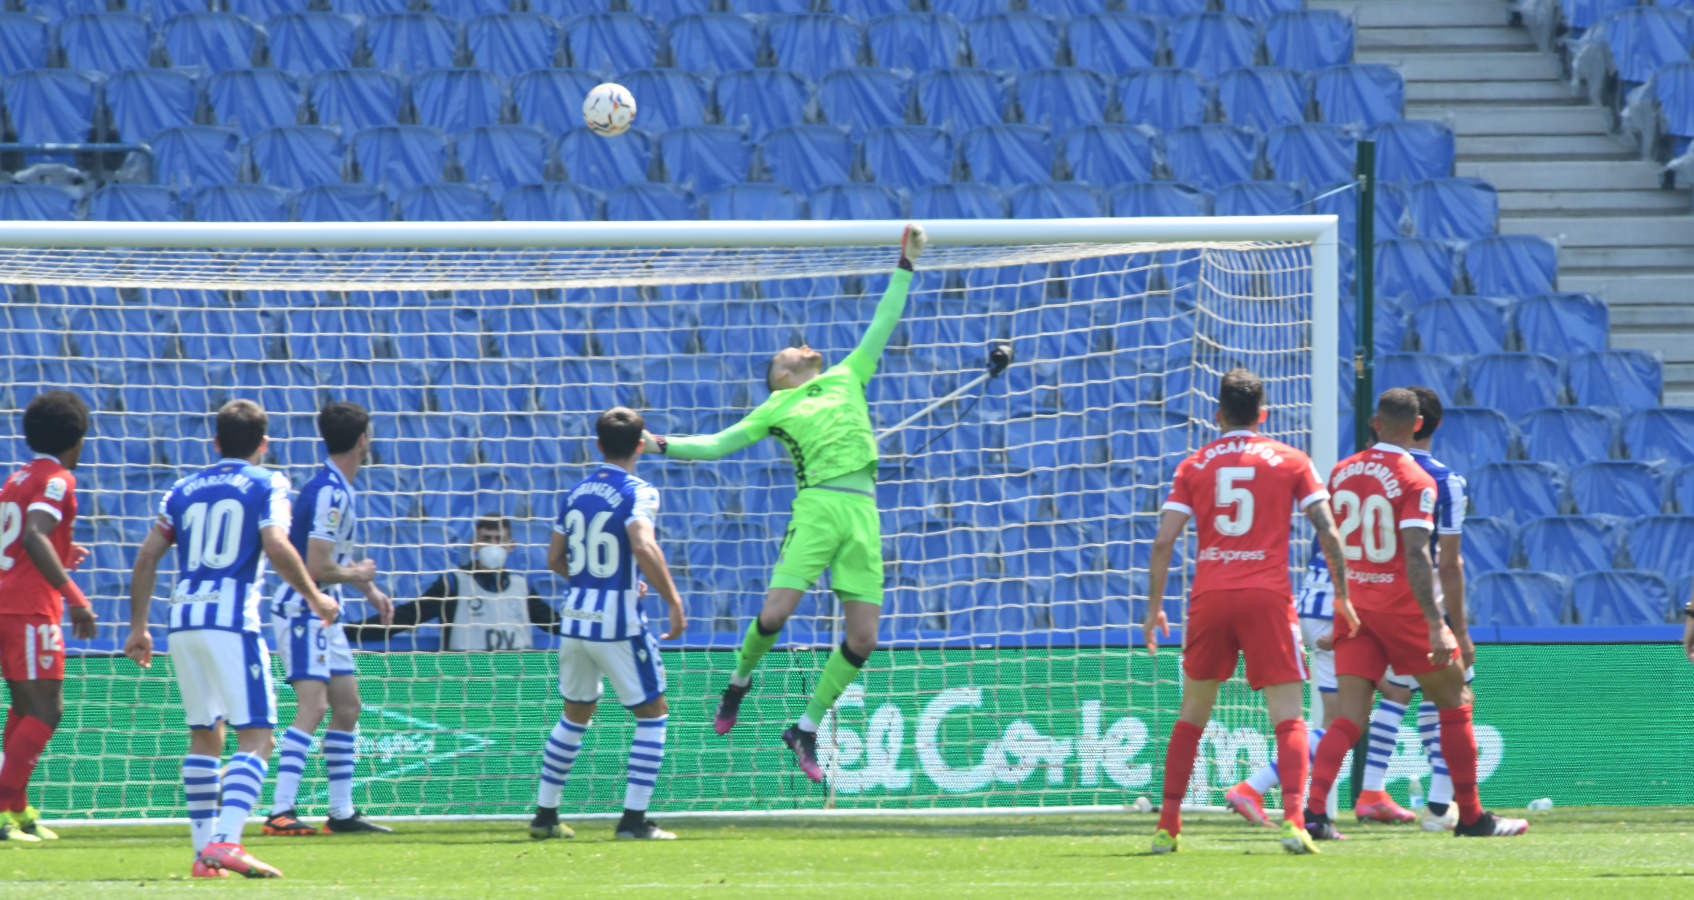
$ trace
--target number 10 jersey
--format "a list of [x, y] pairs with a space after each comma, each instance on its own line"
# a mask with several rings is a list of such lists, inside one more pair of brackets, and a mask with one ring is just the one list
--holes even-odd
[[629, 524], [639, 518], [652, 522], [659, 508], [659, 494], [652, 485], [618, 467], [603, 463], [566, 494], [553, 529], [566, 540], [570, 589], [560, 608], [560, 636], [596, 641], [622, 641], [646, 634], [646, 619], [640, 607], [639, 575], [627, 531]]
[[290, 485], [286, 476], [239, 459], [224, 459], [201, 471], [180, 480], [162, 497], [157, 524], [177, 545], [179, 572], [171, 598], [169, 626], [171, 632], [201, 629], [261, 633], [262, 583], [266, 566], [259, 532], [266, 527], [291, 527]]

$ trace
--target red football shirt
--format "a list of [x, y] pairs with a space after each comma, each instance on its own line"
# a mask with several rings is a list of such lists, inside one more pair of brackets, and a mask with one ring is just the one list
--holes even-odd
[[1437, 490], [1434, 480], [1405, 449], [1390, 444], [1379, 443], [1338, 463], [1329, 480], [1332, 504], [1347, 564], [1350, 599], [1356, 609], [1416, 614], [1420, 612], [1410, 588], [1399, 538], [1401, 528], [1433, 529]]
[[1191, 515], [1200, 541], [1192, 594], [1239, 589], [1267, 590], [1291, 597], [1288, 565], [1291, 516], [1296, 504], [1302, 510], [1329, 497], [1308, 455], [1274, 439], [1244, 430], [1230, 432], [1200, 449], [1177, 467], [1172, 491], [1163, 508]]
[[49, 539], [61, 562], [68, 562], [72, 540], [72, 526], [77, 510], [74, 475], [55, 458], [39, 454], [8, 478], [0, 489], [0, 614], [47, 615], [56, 622], [63, 614], [61, 595], [58, 590], [50, 586], [23, 549], [20, 539], [25, 521], [31, 511], [45, 511], [59, 521], [49, 534]]

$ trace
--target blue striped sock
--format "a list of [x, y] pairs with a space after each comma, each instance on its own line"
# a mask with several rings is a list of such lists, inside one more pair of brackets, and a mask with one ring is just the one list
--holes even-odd
[[538, 807], [557, 808], [567, 776], [581, 747], [587, 726], [579, 725], [561, 717], [550, 733], [543, 755], [543, 762], [538, 795]]
[[278, 764], [276, 768], [276, 783], [271, 810], [273, 814], [295, 809], [298, 790], [303, 775], [306, 759], [312, 748], [313, 735], [291, 725], [284, 733], [278, 745]]
[[1397, 745], [1400, 726], [1407, 711], [1406, 706], [1383, 699], [1378, 702], [1372, 714], [1368, 734], [1368, 748], [1365, 771], [1362, 781], [1362, 790], [1379, 791], [1384, 789], [1389, 764]]
[[333, 818], [343, 819], [352, 816], [354, 810], [352, 802], [353, 773], [357, 757], [355, 732], [327, 730], [323, 744], [324, 763], [328, 785], [329, 815]]
[[259, 796], [267, 770], [266, 760], [252, 753], [238, 752], [231, 759], [223, 779], [223, 802], [218, 814], [212, 842], [240, 844], [244, 824]]
[[220, 760], [215, 757], [191, 754], [184, 757], [182, 765], [182, 778], [184, 786], [186, 806], [191, 829], [191, 835], [196, 855], [209, 843], [218, 809], [218, 796], [221, 777], [219, 769]]
[[1418, 721], [1421, 742], [1432, 772], [1426, 803], [1451, 803], [1453, 799], [1453, 785], [1440, 745], [1439, 711], [1433, 702], [1422, 702], [1418, 710]]
[[648, 807], [662, 762], [666, 737], [666, 715], [655, 718], [637, 718], [635, 731], [628, 760], [625, 810], [645, 811]]

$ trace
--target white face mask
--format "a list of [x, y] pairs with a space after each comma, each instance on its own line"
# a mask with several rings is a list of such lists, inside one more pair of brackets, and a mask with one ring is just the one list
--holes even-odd
[[502, 569], [508, 557], [508, 552], [505, 547], [493, 544], [484, 544], [477, 547], [475, 551], [475, 556], [478, 563], [482, 568], [497, 571]]

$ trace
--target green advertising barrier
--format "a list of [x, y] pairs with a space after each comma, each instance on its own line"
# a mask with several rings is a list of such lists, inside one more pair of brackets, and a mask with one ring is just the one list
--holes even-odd
[[[884, 649], [823, 728], [827, 786], [800, 778], [777, 735], [801, 710], [825, 655], [820, 650], [772, 653], [731, 737], [712, 734], [709, 719], [734, 655], [723, 651], [666, 652], [671, 705], [667, 754], [653, 808], [666, 811], [1118, 805], [1159, 792], [1163, 748], [1178, 700], [1178, 654], [1122, 649]], [[1694, 670], [1675, 645], [1487, 645], [1479, 647], [1476, 715], [1484, 800], [1498, 806], [1519, 806], [1544, 795], [1564, 805], [1694, 804]], [[541, 745], [560, 712], [553, 652], [358, 654], [364, 697], [356, 804], [374, 816], [526, 813], [533, 808]], [[122, 657], [68, 660], [67, 714], [38, 771], [31, 799], [54, 819], [182, 816], [179, 765], [187, 743], [168, 658], [143, 675]], [[1217, 806], [1222, 791], [1272, 754], [1274, 741], [1257, 699], [1236, 680], [1220, 696], [1221, 716], [1208, 728], [1188, 801]], [[607, 697], [564, 792], [567, 813], [614, 812], [620, 808], [632, 718]], [[1404, 729], [1391, 766], [1389, 789], [1405, 801], [1411, 778], [1427, 775], [1413, 721]], [[301, 811], [323, 811], [322, 767], [314, 751], [302, 791]], [[281, 686], [283, 724], [292, 714], [291, 691]]]

